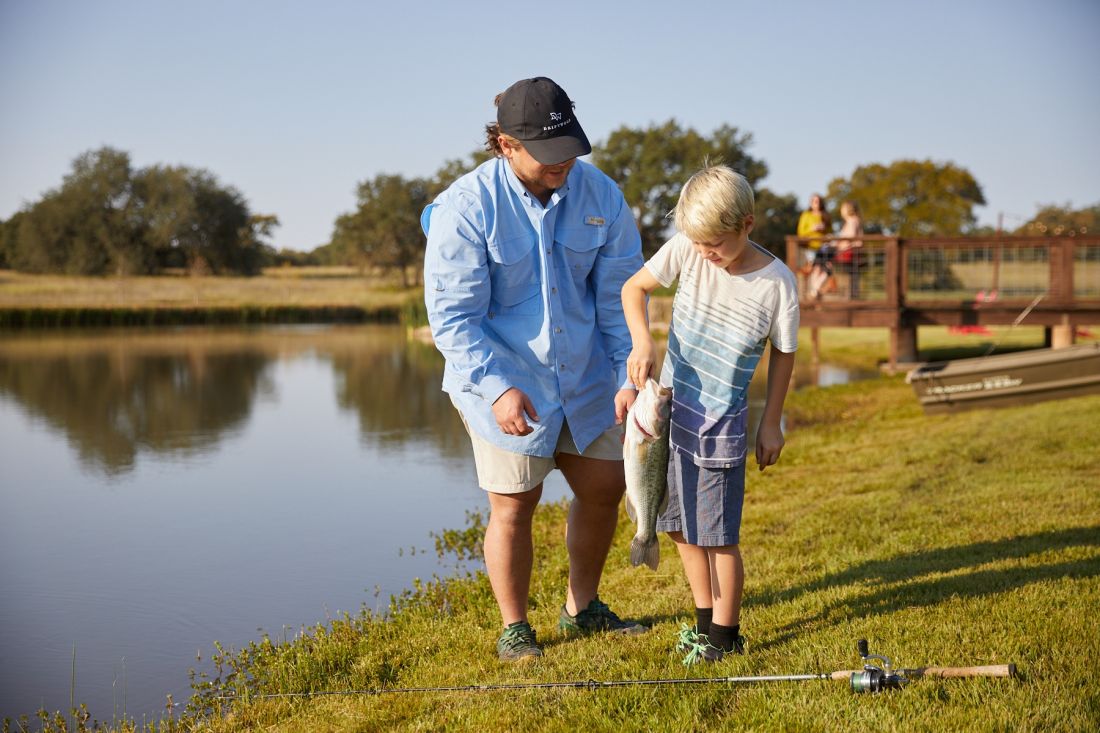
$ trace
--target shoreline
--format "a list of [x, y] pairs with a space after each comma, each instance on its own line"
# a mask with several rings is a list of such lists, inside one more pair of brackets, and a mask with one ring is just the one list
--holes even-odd
[[243, 304], [230, 306], [138, 306], [134, 307], [112, 306], [64, 306], [0, 307], [0, 328], [15, 329], [152, 326], [276, 324], [301, 323], [398, 323], [402, 321], [404, 305], [384, 305], [373, 307], [345, 305]]

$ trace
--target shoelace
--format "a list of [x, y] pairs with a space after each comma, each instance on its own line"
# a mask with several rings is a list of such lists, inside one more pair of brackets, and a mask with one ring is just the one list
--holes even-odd
[[527, 627], [507, 628], [504, 633], [503, 644], [509, 649], [514, 649], [517, 647], [530, 644], [533, 645], [537, 644], [535, 632], [531, 627]]
[[583, 615], [608, 622], [612, 625], [621, 625], [622, 621], [615, 613], [610, 610], [609, 606], [598, 599], [593, 600], [589, 607], [578, 613], [578, 618]]
[[700, 641], [704, 637], [696, 632], [694, 628], [690, 627], [686, 624], [681, 624], [679, 635], [679, 644], [682, 648], [686, 647], [688, 650], [682, 662], [683, 666], [690, 666], [703, 661], [703, 652], [708, 644]]

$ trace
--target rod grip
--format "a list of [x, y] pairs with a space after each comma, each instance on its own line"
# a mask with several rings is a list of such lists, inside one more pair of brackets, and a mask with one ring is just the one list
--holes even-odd
[[[1011, 664], [961, 667], [932, 667], [903, 669], [898, 671], [913, 680], [922, 677], [937, 678], [958, 678], [991, 677], [1012, 678], [1016, 677], [1016, 665]], [[838, 670], [829, 674], [832, 680], [847, 680], [853, 675], [861, 672], [864, 670]]]
[[1012, 678], [1016, 677], [1016, 667], [1014, 663], [1009, 664], [962, 667], [929, 667], [904, 670], [905, 675], [912, 678], [923, 677], [946, 678], [993, 677]]

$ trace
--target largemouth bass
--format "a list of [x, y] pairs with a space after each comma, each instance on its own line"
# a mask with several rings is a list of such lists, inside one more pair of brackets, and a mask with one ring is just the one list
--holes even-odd
[[669, 421], [672, 391], [661, 387], [650, 378], [627, 414], [624, 447], [624, 463], [626, 483], [626, 511], [631, 521], [637, 523], [637, 531], [631, 543], [630, 558], [633, 567], [644, 563], [656, 571], [659, 561], [659, 547], [656, 529], [657, 516], [664, 511], [668, 501], [667, 472], [669, 453]]

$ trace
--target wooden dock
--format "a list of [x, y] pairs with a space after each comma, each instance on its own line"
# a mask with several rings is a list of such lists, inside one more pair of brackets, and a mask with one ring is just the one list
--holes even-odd
[[922, 325], [961, 326], [1012, 325], [1038, 325], [1047, 328], [1047, 345], [1057, 349], [1074, 344], [1077, 327], [1100, 324], [1100, 236], [1051, 237], [1009, 236], [910, 239], [867, 234], [851, 263], [833, 262], [835, 290], [811, 298], [804, 273], [810, 240], [787, 237], [787, 265], [798, 274], [802, 325], [814, 329], [827, 326], [886, 327], [891, 331], [889, 360], [892, 367], [901, 362], [917, 361], [917, 329]]

